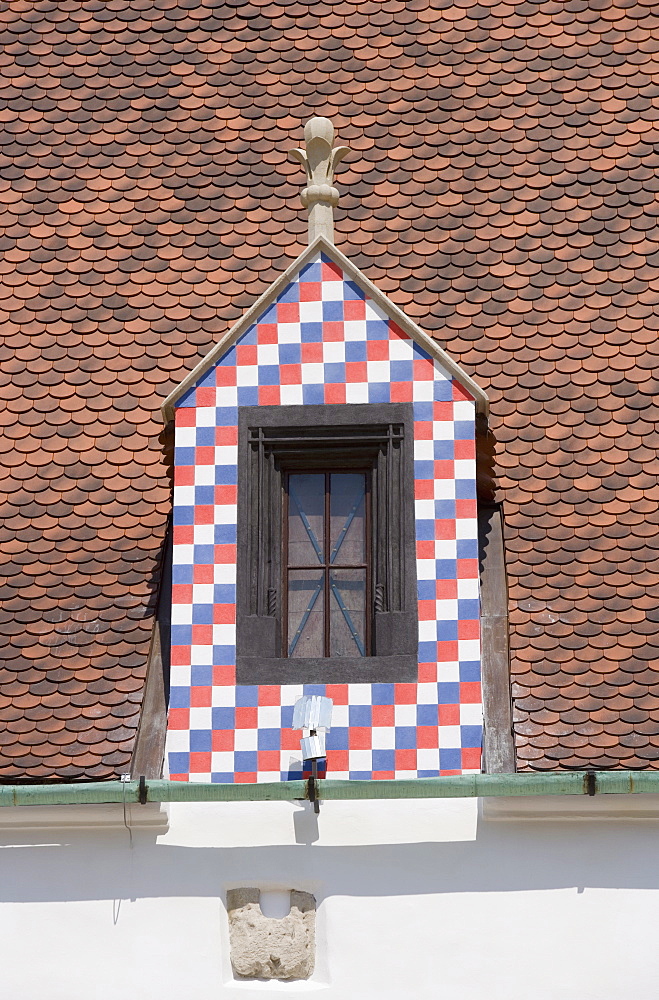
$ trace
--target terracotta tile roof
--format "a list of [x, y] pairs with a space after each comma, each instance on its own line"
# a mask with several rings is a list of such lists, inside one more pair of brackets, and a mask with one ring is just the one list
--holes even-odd
[[656, 410], [659, 313], [658, 103], [659, 15], [652, 0], [482, 3], [406, 0], [325, 3], [191, 0], [11, 0], [0, 7], [4, 48], [0, 60], [0, 325], [3, 391], [4, 597], [0, 703], [1, 780], [111, 777], [127, 769], [137, 722], [169, 501], [158, 409], [161, 400], [301, 248], [307, 227], [297, 198], [302, 176], [285, 155], [312, 113], [329, 115], [353, 153], [341, 168], [337, 242], [362, 270], [453, 354], [490, 394], [499, 498], [505, 503], [513, 622], [513, 667], [519, 761], [521, 767], [652, 766], [659, 757], [658, 475]]

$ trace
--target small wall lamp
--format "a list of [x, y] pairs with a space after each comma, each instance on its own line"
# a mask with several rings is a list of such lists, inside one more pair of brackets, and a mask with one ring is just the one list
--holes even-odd
[[310, 760], [312, 765], [312, 776], [310, 780], [309, 797], [314, 803], [314, 811], [319, 813], [319, 807], [316, 791], [316, 783], [318, 779], [317, 766], [317, 760], [326, 756], [325, 740], [326, 734], [330, 729], [333, 704], [331, 699], [323, 696], [315, 695], [305, 695], [295, 702], [293, 714], [293, 729], [302, 729], [303, 735], [300, 742], [303, 761]]

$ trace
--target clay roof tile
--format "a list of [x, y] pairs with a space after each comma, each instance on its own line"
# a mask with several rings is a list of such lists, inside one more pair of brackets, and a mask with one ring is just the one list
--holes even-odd
[[[28, 51], [4, 59], [7, 89], [15, 83], [10, 58], [29, 85], [12, 99], [15, 116], [0, 137], [5, 215], [0, 308], [7, 348], [6, 485], [12, 511], [2, 540], [15, 607], [30, 612], [9, 649], [9, 662], [25, 657], [28, 685], [8, 681], [5, 723], [18, 723], [15, 742], [0, 761], [3, 780], [103, 779], [124, 770], [132, 748], [151, 619], [130, 631], [118, 601], [129, 592], [147, 606], [164, 536], [168, 500], [155, 412], [168, 391], [298, 250], [305, 223], [296, 203], [297, 176], [283, 154], [313, 110], [333, 115], [340, 137], [355, 149], [338, 178], [343, 195], [337, 230], [353, 260], [479, 378], [491, 397], [497, 497], [505, 501], [511, 595], [544, 603], [545, 619], [512, 620], [516, 708], [529, 720], [519, 734], [519, 767], [657, 766], [656, 733], [625, 730], [659, 718], [659, 689], [653, 677], [659, 623], [654, 618], [657, 431], [652, 413], [659, 321], [655, 291], [659, 256], [654, 239], [655, 165], [641, 131], [652, 110], [646, 7], [610, 8], [585, 19], [583, 4], [567, 3], [559, 12], [535, 5], [532, 19], [512, 4], [505, 18], [466, 4], [437, 7], [425, 1], [327, 5], [253, 3], [211, 12], [188, 0], [145, 12], [132, 4], [70, 10], [49, 5], [5, 24], [18, 38], [42, 27]], [[69, 599], [73, 592], [109, 629], [58, 633], [55, 626], [74, 624]], [[618, 719], [633, 698], [648, 716], [637, 722]], [[589, 735], [573, 727], [599, 712], [602, 730]], [[56, 650], [73, 674], [59, 674], [49, 659]], [[66, 745], [49, 740], [51, 721], [55, 733], [78, 736]], [[624, 44], [609, 40], [609, 24], [628, 34]], [[52, 39], [58, 62], [37, 48]], [[487, 44], [468, 43], [476, 23]], [[48, 636], [63, 634], [70, 640], [55, 648]], [[201, 49], [196, 32], [202, 23], [209, 31]], [[51, 531], [48, 548], [36, 543], [42, 531]], [[82, 22], [93, 43], [75, 38]], [[564, 610], [545, 611], [560, 595]], [[108, 682], [109, 654], [118, 673]], [[49, 133], [35, 128], [44, 114]], [[16, 536], [33, 544], [16, 550]]]

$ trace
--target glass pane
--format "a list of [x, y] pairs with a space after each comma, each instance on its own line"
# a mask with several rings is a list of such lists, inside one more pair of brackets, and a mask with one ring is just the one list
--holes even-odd
[[330, 562], [339, 565], [359, 564], [365, 562], [364, 545], [365, 523], [365, 498], [366, 476], [362, 473], [338, 473], [330, 475]]
[[289, 508], [288, 513], [288, 555], [289, 565], [308, 566], [323, 562], [323, 525], [325, 494], [325, 474], [291, 474], [288, 479]]
[[332, 569], [330, 573], [330, 656], [365, 656], [365, 570]]
[[324, 572], [315, 570], [290, 570], [288, 576], [288, 656], [293, 657], [324, 657], [324, 605], [323, 590]]

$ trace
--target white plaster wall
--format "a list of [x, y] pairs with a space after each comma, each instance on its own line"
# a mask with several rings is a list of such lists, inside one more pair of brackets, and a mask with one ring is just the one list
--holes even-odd
[[[127, 829], [0, 831], [0, 936], [3, 958], [0, 997], [15, 1000], [106, 1000], [128, 997], [138, 1000], [257, 1000], [317, 993], [330, 1000], [457, 998], [461, 1000], [649, 1000], [658, 996], [659, 958], [655, 935], [659, 916], [659, 820], [618, 817], [593, 819], [483, 819], [474, 800], [323, 803], [318, 825], [309, 807], [293, 803], [172, 805], [170, 831], [164, 835], [134, 830], [131, 843]], [[308, 888], [318, 899], [318, 967], [312, 983], [234, 983], [228, 957], [224, 891], [234, 885]]]

